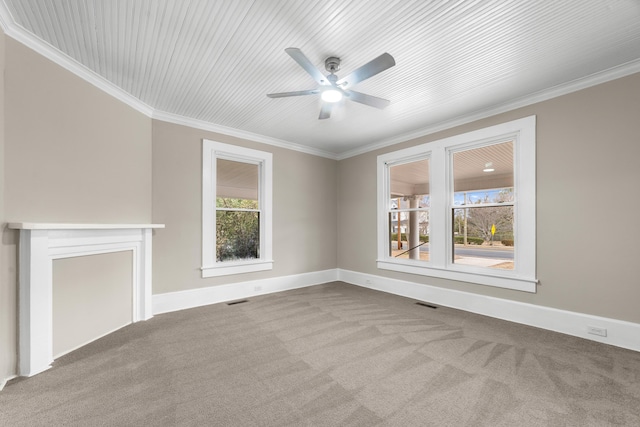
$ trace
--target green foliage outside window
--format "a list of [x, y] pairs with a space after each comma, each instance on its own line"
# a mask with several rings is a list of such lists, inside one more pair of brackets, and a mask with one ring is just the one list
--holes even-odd
[[238, 260], [255, 259], [259, 258], [260, 236], [260, 221], [258, 209], [258, 202], [254, 200], [226, 198], [218, 197], [216, 201], [216, 208], [225, 208], [216, 210], [216, 262]]

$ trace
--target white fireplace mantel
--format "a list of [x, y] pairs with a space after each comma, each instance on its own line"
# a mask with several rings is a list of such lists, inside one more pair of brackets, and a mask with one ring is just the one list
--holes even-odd
[[8, 228], [20, 230], [19, 257], [19, 376], [32, 376], [49, 368], [53, 362], [52, 289], [53, 260], [57, 259], [131, 250], [133, 255], [133, 274], [132, 281], [133, 309], [132, 318], [133, 322], [146, 320], [152, 317], [152, 283], [151, 279], [152, 251], [152, 229], [164, 228], [164, 224], [82, 224], [17, 222], [8, 224]]

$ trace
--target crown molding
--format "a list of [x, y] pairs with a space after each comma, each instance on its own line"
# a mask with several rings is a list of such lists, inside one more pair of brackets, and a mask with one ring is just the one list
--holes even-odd
[[369, 152], [429, 135], [441, 131], [527, 106], [591, 87], [600, 84], [640, 72], [640, 59], [638, 59], [591, 75], [562, 84], [500, 104], [449, 120], [444, 121], [418, 130], [400, 135], [358, 148], [341, 153], [336, 156], [338, 160], [342, 160]]
[[282, 148], [331, 159], [337, 161], [337, 154], [330, 152], [309, 147], [283, 140], [278, 139], [255, 133], [220, 125], [205, 121], [190, 118], [157, 110], [153, 112], [152, 118], [157, 120], [221, 134], [266, 144]]

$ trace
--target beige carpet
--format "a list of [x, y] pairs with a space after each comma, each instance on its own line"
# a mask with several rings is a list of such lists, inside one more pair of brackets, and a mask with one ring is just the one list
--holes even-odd
[[129, 326], [57, 360], [53, 368], [32, 378], [11, 381], [0, 395], [0, 426], [388, 426], [640, 426], [640, 353], [442, 307], [435, 309], [417, 305], [415, 301], [337, 282], [249, 299], [246, 303], [232, 305], [220, 304], [156, 316], [151, 320]]

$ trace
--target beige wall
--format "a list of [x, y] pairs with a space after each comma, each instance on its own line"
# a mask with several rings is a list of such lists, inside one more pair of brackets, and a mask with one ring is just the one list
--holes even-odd
[[6, 184], [5, 197], [7, 218], [23, 221], [77, 222], [149, 222], [151, 218], [151, 120], [145, 116], [8, 37], [6, 47], [7, 60], [5, 93], [6, 99]]
[[[153, 243], [153, 293], [157, 294], [245, 281], [332, 269], [337, 266], [335, 246], [337, 226], [336, 222], [337, 166], [336, 161], [276, 147], [159, 121], [153, 121], [153, 223], [166, 223], [166, 228], [155, 233]], [[202, 169], [202, 138], [273, 153], [273, 246], [274, 268], [270, 271], [203, 279], [201, 275]]]
[[[4, 42], [4, 122], [4, 153], [3, 172], [4, 208], [3, 221], [115, 223], [149, 223], [151, 219], [151, 119], [136, 111], [9, 37], [2, 37]], [[16, 280], [16, 250], [17, 232], [2, 228], [2, 279], [0, 293], [0, 381], [16, 373], [16, 319], [17, 315]], [[105, 256], [103, 267], [107, 269], [127, 269], [129, 265]], [[84, 278], [80, 275], [75, 278], [81, 283]]]
[[133, 264], [133, 252], [129, 250], [105, 254], [59, 259], [53, 260], [53, 309], [52, 313], [53, 323], [53, 354], [54, 358], [67, 353], [83, 345], [120, 328], [132, 322], [133, 300], [132, 284]]
[[[16, 264], [12, 259], [13, 247], [7, 240], [3, 232], [0, 244], [0, 385], [7, 376], [14, 374], [16, 357], [15, 352], [16, 345], [15, 334], [17, 323], [15, 305], [16, 301], [15, 274], [11, 266]], [[4, 154], [5, 146], [5, 114], [4, 110], [5, 100], [4, 90], [5, 86], [5, 36], [0, 28], [0, 223], [2, 227], [5, 222], [4, 184], [5, 168]]]
[[[338, 260], [339, 268], [513, 300], [640, 323], [640, 287], [638, 283], [640, 247], [637, 243], [635, 225], [640, 206], [637, 187], [640, 180], [638, 161], [640, 157], [640, 73], [624, 78], [469, 124], [345, 160], [339, 162], [339, 185]], [[537, 294], [532, 294], [381, 270], [376, 269], [376, 156], [382, 153], [439, 139], [530, 115], [537, 115], [537, 275], [540, 281]]]

